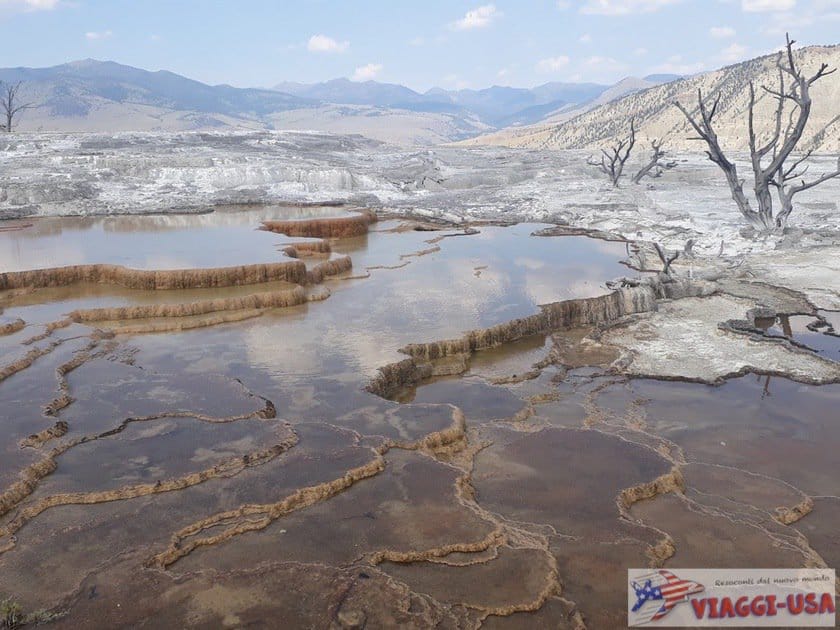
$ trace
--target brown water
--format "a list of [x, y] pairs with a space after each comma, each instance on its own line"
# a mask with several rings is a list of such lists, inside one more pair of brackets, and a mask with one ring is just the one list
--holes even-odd
[[[574, 627], [576, 610], [591, 628], [620, 627], [625, 621], [625, 570], [658, 560], [672, 566], [802, 566], [807, 560], [838, 564], [836, 422], [840, 386], [810, 387], [775, 378], [742, 377], [720, 386], [628, 380], [602, 373], [612, 357], [576, 354], [575, 343], [587, 330], [531, 337], [471, 356], [463, 376], [438, 377], [407, 390], [397, 404], [363, 390], [379, 366], [400, 359], [400, 346], [446, 338], [536, 312], [540, 303], [604, 293], [603, 281], [628, 272], [618, 262], [624, 246], [581, 237], [531, 238], [536, 226], [482, 227], [480, 233], [401, 231], [399, 222], [383, 222], [365, 236], [331, 242], [332, 251], [353, 257], [354, 270], [324, 283], [330, 298], [287, 308], [259, 310], [251, 319], [178, 332], [112, 337], [76, 323], [49, 332], [46, 324], [80, 308], [197, 301], [288, 287], [284, 284], [153, 292], [87, 285], [0, 295], [4, 318], [26, 320], [27, 328], [0, 338], [0, 370], [35, 349], [41, 356], [0, 382], [0, 489], [10, 489], [27, 466], [52, 459], [56, 470], [35, 476], [30, 490], [0, 522], [0, 594], [11, 596], [29, 610], [64, 611], [58, 626], [260, 627]], [[190, 227], [190, 262], [201, 260], [203, 248], [267, 211], [252, 209], [232, 223]], [[683, 479], [670, 491], [636, 503], [627, 489], [671, 476], [677, 467]], [[790, 508], [812, 496], [813, 512], [788, 526], [774, 519], [779, 507]], [[66, 432], [39, 444], [24, 439], [66, 421]], [[276, 235], [257, 233], [265, 241], [256, 257], [276, 255]], [[134, 217], [115, 230], [131, 243]]]

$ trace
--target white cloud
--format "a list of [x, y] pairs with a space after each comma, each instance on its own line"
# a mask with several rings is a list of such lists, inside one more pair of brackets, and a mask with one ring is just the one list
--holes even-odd
[[595, 55], [583, 60], [583, 65], [588, 69], [587, 73], [591, 74], [596, 72], [601, 76], [610, 76], [627, 70], [628, 66], [624, 63], [612, 57]]
[[570, 63], [570, 57], [562, 55], [560, 56], [545, 58], [538, 61], [536, 65], [536, 70], [541, 73], [554, 73], [564, 68]]
[[580, 13], [616, 16], [655, 12], [666, 6], [679, 3], [682, 0], [588, 0], [580, 9]]
[[589, 33], [585, 33], [579, 37], [579, 42], [587, 44], [592, 42], [592, 38], [590, 34]]
[[570, 8], [571, 8], [571, 2], [568, 0], [557, 0], [556, 5], [559, 10], [566, 10]]
[[30, 11], [49, 10], [56, 8], [59, 4], [59, 0], [0, 0], [0, 8], [5, 8], [7, 7]]
[[349, 46], [349, 41], [343, 41], [340, 42], [324, 34], [317, 34], [310, 37], [307, 44], [307, 49], [311, 52], [341, 53], [347, 50]]
[[93, 41], [109, 39], [113, 37], [113, 33], [111, 30], [95, 32], [91, 31], [85, 33], [85, 38], [89, 41]]
[[634, 55], [639, 56], [643, 56], [648, 54], [648, 49], [644, 47], [637, 47], [633, 52]]
[[763, 33], [782, 37], [786, 32], [799, 33], [818, 23], [825, 25], [830, 22], [840, 21], [840, 4], [835, 0], [814, 0], [810, 5], [797, 12], [774, 12], [769, 15], [768, 23], [760, 28]]
[[650, 69], [649, 74], [668, 74], [691, 75], [702, 71], [708, 69], [708, 64], [702, 61], [694, 62], [686, 62], [681, 55], [675, 55], [668, 58], [665, 62]]
[[425, 39], [419, 36], [414, 38], [409, 41], [409, 45], [416, 47], [423, 46], [425, 43]]
[[19, 12], [49, 11], [57, 8], [62, 4], [61, 0], [0, 0], [0, 14], [5, 14]]
[[737, 43], [733, 43], [721, 51], [719, 57], [723, 62], [732, 63], [743, 60], [746, 55], [748, 48]]
[[464, 17], [452, 23], [451, 27], [456, 30], [469, 30], [487, 27], [493, 21], [502, 15], [493, 4], [481, 6], [466, 13]]
[[742, 10], [748, 12], [761, 12], [784, 11], [793, 9], [796, 5], [796, 0], [741, 0]]
[[353, 81], [366, 81], [374, 79], [383, 69], [383, 64], [370, 63], [363, 66], [357, 67], [351, 77]]
[[735, 36], [736, 32], [734, 28], [726, 26], [722, 26], [720, 27], [713, 27], [709, 29], [710, 36], [717, 39], [723, 39], [733, 37]]

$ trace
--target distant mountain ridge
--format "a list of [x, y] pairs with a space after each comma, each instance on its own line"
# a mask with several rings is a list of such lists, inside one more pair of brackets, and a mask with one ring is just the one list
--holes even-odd
[[333, 103], [367, 105], [392, 106], [399, 103], [418, 103], [437, 100], [433, 97], [429, 98], [407, 87], [397, 84], [376, 82], [372, 80], [361, 82], [352, 81], [346, 78], [337, 78], [329, 81], [312, 84], [285, 82], [278, 85], [272, 89], [298, 96]]
[[596, 98], [613, 86], [591, 83], [570, 83], [550, 82], [531, 88], [518, 88], [495, 85], [485, 89], [470, 89], [446, 90], [436, 87], [421, 93], [401, 85], [373, 81], [355, 82], [345, 78], [312, 84], [285, 82], [278, 85], [273, 89], [300, 97], [336, 104], [352, 104], [407, 109], [413, 111], [467, 113], [477, 116], [483, 123], [498, 127], [537, 121], [545, 114], [557, 109], [565, 104], [586, 102]]
[[[776, 87], [779, 81], [775, 54], [759, 57], [712, 71], [674, 80], [644, 89], [631, 91], [625, 96], [613, 98], [606, 92], [601, 95], [609, 100], [569, 117], [549, 117], [543, 122], [529, 126], [506, 129], [463, 141], [471, 145], [496, 145], [516, 147], [595, 150], [613, 143], [627, 134], [628, 120], [635, 119], [638, 140], [646, 144], [652, 138], [664, 139], [668, 149], [697, 151], [703, 148], [689, 138], [696, 135], [673, 103], [678, 100], [691, 109], [697, 108], [697, 89], [707, 96], [722, 94], [715, 127], [724, 149], [745, 151], [747, 146], [747, 117], [750, 81], [759, 86]], [[840, 150], [840, 71], [822, 79], [811, 87], [813, 106], [802, 144], [802, 149], [832, 153]], [[794, 52], [797, 63], [809, 74], [813, 74], [824, 62], [833, 68], [840, 68], [840, 45], [805, 47]], [[756, 125], [760, 134], [768, 134], [773, 123], [774, 98], [762, 90], [757, 90]]]
[[252, 114], [259, 115], [296, 107], [312, 105], [313, 101], [271, 90], [234, 88], [226, 85], [211, 86], [164, 70], [151, 72], [112, 62], [87, 59], [48, 68], [12, 68], [0, 70], [0, 79], [9, 82], [24, 81], [28, 90], [41, 89], [45, 99], [39, 104], [58, 116], [77, 115], [86, 109], [87, 99], [92, 97], [114, 102], [163, 107], [170, 109], [230, 115]]
[[496, 86], [483, 89], [445, 90], [437, 87], [421, 93], [401, 85], [373, 81], [357, 82], [344, 78], [314, 84], [282, 83], [273, 89], [237, 88], [227, 85], [208, 85], [165, 70], [152, 72], [113, 62], [87, 59], [47, 68], [0, 68], [0, 80], [12, 83], [22, 81], [21, 98], [37, 106], [20, 116], [19, 131], [125, 131], [215, 129], [233, 128], [322, 130], [343, 133], [358, 133], [375, 139], [403, 144], [434, 144], [460, 140], [510, 125], [528, 125], [561, 112], [571, 111], [602, 100], [654, 85], [645, 79], [626, 80], [613, 86], [590, 83], [547, 83], [530, 89]]

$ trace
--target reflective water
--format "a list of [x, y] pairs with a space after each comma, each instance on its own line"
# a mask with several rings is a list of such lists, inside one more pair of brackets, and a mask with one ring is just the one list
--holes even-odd
[[840, 320], [836, 313], [821, 311], [820, 315], [827, 325], [824, 325], [814, 317], [806, 315], [782, 315], [773, 320], [768, 320], [763, 323], [767, 334], [790, 339], [812, 350], [835, 360], [840, 360], [840, 335], [836, 334], [836, 329], [832, 324], [837, 323], [840, 327]]
[[206, 267], [220, 267], [278, 261], [282, 256], [273, 246], [288, 241], [285, 237], [257, 229], [263, 221], [275, 219], [303, 220], [335, 217], [344, 214], [340, 208], [330, 207], [249, 206], [219, 209], [203, 214], [84, 217], [54, 217], [18, 223], [22, 228], [0, 231], [0, 271], [12, 271], [83, 264], [104, 263], [121, 265], [132, 268], [161, 270]]
[[[353, 257], [353, 271], [325, 282], [330, 298], [287, 308], [260, 310], [253, 319], [184, 331], [114, 337], [78, 323], [50, 331], [46, 325], [77, 309], [120, 305], [189, 302], [289, 287], [282, 283], [158, 292], [89, 285], [0, 294], [4, 317], [25, 319], [28, 327], [0, 339], [0, 371], [36, 350], [39, 355], [0, 381], [0, 505], [13, 506], [0, 516], [0, 595], [12, 596], [28, 610], [66, 608], [57, 626], [239, 627], [275, 619], [310, 627], [573, 627], [579, 613], [591, 629], [623, 625], [626, 568], [657, 562], [672, 566], [799, 566], [808, 561], [840, 562], [836, 529], [836, 409], [840, 386], [811, 387], [749, 375], [716, 388], [694, 384], [625, 379], [604, 373], [614, 354], [576, 352], [583, 330], [527, 338], [471, 356], [464, 375], [430, 379], [392, 403], [363, 390], [378, 367], [401, 358], [400, 346], [445, 338], [533, 313], [541, 303], [604, 293], [604, 281], [625, 274], [623, 245], [578, 237], [532, 238], [535, 225], [424, 232], [387, 220], [363, 237], [331, 241], [332, 251]], [[206, 247], [231, 229], [254, 230], [224, 212], [217, 225], [194, 229]], [[773, 517], [812, 496], [813, 512], [787, 526]], [[635, 501], [632, 487], [666, 479], [647, 501]], [[264, 239], [257, 256], [276, 256], [276, 235], [254, 232]], [[133, 217], [118, 232], [130, 243]], [[273, 210], [250, 209], [249, 221]]]

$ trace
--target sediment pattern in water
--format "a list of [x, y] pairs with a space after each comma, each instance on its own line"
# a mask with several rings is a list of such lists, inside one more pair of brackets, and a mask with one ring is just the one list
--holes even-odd
[[[410, 229], [383, 231], [359, 246], [354, 227], [334, 228], [349, 239], [293, 245], [300, 273], [290, 285], [261, 292], [259, 283], [234, 294], [182, 300], [121, 302], [99, 296], [65, 310], [26, 291], [3, 294], [4, 316], [30, 322], [1, 338], [11, 352], [0, 366], [5, 458], [0, 471], [0, 593], [20, 601], [26, 611], [48, 609], [59, 627], [139, 625], [236, 627], [281, 618], [312, 627], [617, 628], [626, 622], [626, 568], [643, 566], [833, 566], [837, 564], [836, 431], [831, 421], [840, 390], [750, 374], [713, 388], [703, 384], [625, 378], [626, 356], [608, 343], [610, 330], [625, 329], [672, 303], [720, 295], [721, 284], [654, 278], [632, 287], [544, 303], [538, 259], [523, 261], [523, 282], [505, 282], [506, 263], [458, 254], [479, 233], [458, 232], [469, 239], [429, 239]], [[457, 304], [495, 313], [490, 325], [479, 315], [459, 331], [443, 285], [459, 292]], [[329, 283], [332, 294], [310, 285], [346, 276], [358, 254], [368, 278]], [[758, 337], [748, 341], [794, 356], [803, 349]], [[533, 288], [518, 311], [509, 307], [515, 285]], [[444, 342], [417, 332], [443, 327]], [[421, 296], [428, 310], [414, 308], [409, 290]], [[719, 332], [743, 341], [743, 330]], [[230, 327], [198, 329], [225, 320]], [[527, 233], [518, 247], [530, 251]]]

